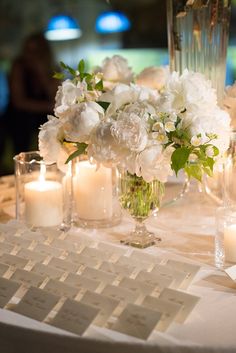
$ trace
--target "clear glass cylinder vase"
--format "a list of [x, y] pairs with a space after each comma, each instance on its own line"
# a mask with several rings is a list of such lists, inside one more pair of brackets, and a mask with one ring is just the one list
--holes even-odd
[[229, 26], [231, 4], [231, 0], [167, 0], [168, 39], [170, 62], [170, 67], [171, 71], [179, 71], [181, 74], [185, 68], [193, 71], [203, 73], [207, 78], [211, 80], [213, 87], [217, 90], [218, 103], [221, 104], [223, 97], [225, 81], [226, 65], [226, 54], [228, 42]]
[[117, 225], [121, 219], [121, 210], [118, 199], [117, 192], [117, 172], [116, 168], [105, 167], [101, 165], [99, 166], [88, 159], [87, 155], [82, 155], [72, 160], [73, 166], [73, 223], [79, 227], [92, 228], [103, 228]]
[[44, 227], [58, 227], [63, 230], [69, 228], [71, 224], [72, 210], [72, 180], [71, 176], [70, 165], [67, 164], [65, 173], [58, 169], [56, 163], [45, 163], [37, 150], [31, 152], [22, 152], [14, 157], [15, 167], [16, 195], [16, 219], [25, 222], [28, 226], [37, 228]]

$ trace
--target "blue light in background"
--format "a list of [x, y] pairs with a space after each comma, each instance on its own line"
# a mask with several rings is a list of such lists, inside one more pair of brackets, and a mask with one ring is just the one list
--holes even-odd
[[129, 19], [122, 12], [116, 11], [105, 11], [99, 15], [96, 21], [96, 25], [95, 27], [97, 32], [103, 34], [114, 33], [126, 31], [130, 29], [131, 25]]
[[49, 21], [45, 35], [46, 39], [54, 41], [63, 40], [75, 39], [80, 37], [82, 33], [77, 22], [71, 17], [66, 15], [57, 15], [52, 17]]

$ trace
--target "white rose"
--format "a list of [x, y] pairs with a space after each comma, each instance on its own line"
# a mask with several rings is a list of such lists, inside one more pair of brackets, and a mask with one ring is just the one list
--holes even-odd
[[147, 148], [139, 154], [138, 159], [139, 171], [138, 175], [143, 177], [147, 182], [153, 181], [155, 178], [161, 182], [166, 182], [169, 175], [172, 175], [171, 164], [171, 156], [173, 152], [173, 148], [169, 147], [163, 150], [162, 146], [158, 145], [154, 145]]
[[[133, 77], [132, 69], [128, 66], [128, 61], [124, 58], [123, 57], [118, 55], [114, 55], [113, 57], [104, 59], [103, 63], [102, 64], [101, 71], [103, 74], [103, 78], [105, 82], [105, 87], [108, 86], [108, 88], [112, 88], [112, 84], [123, 83], [129, 83], [132, 81]], [[111, 83], [110, 85], [108, 84]]]
[[87, 142], [91, 133], [95, 126], [99, 123], [100, 119], [100, 114], [103, 115], [103, 110], [97, 103], [93, 102], [85, 102], [87, 103], [82, 103], [78, 105], [73, 106], [73, 110], [64, 125], [65, 137], [66, 140], [76, 142]]
[[145, 86], [160, 91], [165, 85], [167, 78], [169, 75], [169, 68], [167, 67], [159, 67], [151, 66], [153, 67], [148, 67], [143, 70], [138, 76], [137, 74], [136, 80], [135, 80], [138, 85]]
[[124, 112], [122, 112], [118, 117], [117, 121], [113, 123], [112, 130], [112, 134], [117, 140], [122, 145], [123, 145], [132, 151], [136, 151], [137, 152], [141, 151], [147, 146], [148, 136], [146, 128], [145, 121], [140, 117], [134, 113], [129, 114]]
[[46, 162], [51, 163], [53, 163], [57, 161], [62, 148], [62, 142], [64, 138], [63, 123], [59, 119], [54, 117], [55, 116], [48, 116], [48, 122], [47, 122], [41, 126], [39, 134], [39, 148], [40, 154]]

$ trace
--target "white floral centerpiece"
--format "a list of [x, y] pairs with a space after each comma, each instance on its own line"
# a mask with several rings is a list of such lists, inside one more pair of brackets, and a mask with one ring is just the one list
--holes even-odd
[[[228, 113], [218, 107], [215, 91], [203, 75], [185, 70], [181, 76], [176, 72], [169, 74], [166, 69], [160, 69], [155, 72], [162, 82], [150, 83], [155, 89], [149, 88], [147, 83], [150, 77], [148, 69], [135, 78], [136, 83], [117, 83], [104, 91], [103, 74], [99, 72], [91, 74], [85, 72], [83, 60], [78, 66], [78, 70], [74, 70], [63, 64], [64, 69], [68, 70], [72, 75], [72, 79], [65, 80], [59, 88], [56, 98], [55, 116], [49, 116], [49, 121], [42, 126], [39, 135], [39, 146], [41, 155], [48, 161], [57, 161], [60, 166], [82, 153], [86, 153], [94, 162], [108, 166], [115, 165], [124, 170], [134, 177], [131, 184], [138, 180], [142, 182], [142, 186], [146, 193], [148, 184], [154, 181], [165, 183], [174, 170], [176, 174], [183, 168], [188, 176], [201, 180], [204, 173], [212, 176], [214, 165], [227, 149], [229, 144], [230, 128], [230, 119]], [[136, 203], [132, 211], [137, 213], [141, 218], [145, 217], [145, 209]], [[75, 151], [69, 156], [65, 147], [68, 142], [74, 144]], [[126, 64], [125, 76], [131, 78], [131, 72]], [[153, 194], [149, 200], [150, 205], [154, 203]], [[128, 197], [136, 198], [134, 190]], [[114, 57], [115, 67], [117, 67], [118, 58]], [[109, 63], [105, 60], [105, 67]], [[127, 204], [127, 198], [123, 205]], [[113, 66], [111, 61], [109, 67]]]

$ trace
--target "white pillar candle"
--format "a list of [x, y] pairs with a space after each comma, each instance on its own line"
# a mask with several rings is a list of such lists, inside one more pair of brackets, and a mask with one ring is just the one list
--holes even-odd
[[225, 256], [225, 260], [228, 261], [232, 262], [236, 262], [236, 224], [232, 224], [224, 228], [224, 242]]
[[89, 220], [101, 220], [109, 218], [112, 216], [112, 169], [101, 166], [97, 169], [97, 165], [89, 163], [89, 161], [82, 161], [76, 164], [76, 175], [73, 179], [75, 202], [77, 213], [79, 218]]
[[30, 224], [37, 227], [41, 226], [43, 227], [56, 226], [62, 223], [63, 219], [63, 191], [62, 184], [56, 181], [45, 180], [46, 167], [43, 164], [41, 167], [39, 179], [38, 180], [26, 183], [24, 187], [25, 203], [25, 221]]

